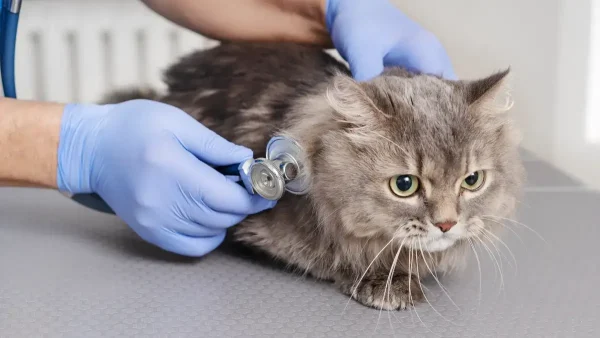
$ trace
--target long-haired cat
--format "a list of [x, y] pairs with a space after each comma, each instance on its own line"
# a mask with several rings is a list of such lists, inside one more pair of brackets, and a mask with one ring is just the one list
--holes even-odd
[[402, 309], [423, 298], [420, 280], [434, 271], [450, 271], [461, 264], [476, 238], [497, 232], [501, 226], [496, 220], [512, 214], [521, 189], [524, 174], [518, 151], [518, 140], [504, 105], [497, 105], [508, 70], [473, 81], [449, 81], [436, 76], [419, 74], [392, 67], [371, 81], [355, 82], [350, 75], [347, 67], [320, 49], [288, 43], [223, 43], [212, 49], [199, 51], [183, 58], [165, 72], [166, 94], [125, 92], [115, 94], [108, 101], [115, 102], [144, 97], [174, 105], [230, 141], [253, 149], [256, 158], [264, 156], [266, 144], [273, 135], [283, 133], [296, 139], [306, 152], [306, 171], [311, 183], [309, 194], [302, 196], [285, 194], [275, 208], [250, 217], [230, 230], [229, 237], [321, 279], [333, 281], [342, 291], [365, 305], [385, 309]]

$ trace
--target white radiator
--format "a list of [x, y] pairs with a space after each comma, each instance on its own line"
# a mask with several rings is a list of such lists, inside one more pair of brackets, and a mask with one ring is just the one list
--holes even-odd
[[94, 102], [109, 90], [135, 85], [148, 85], [162, 89], [161, 71], [178, 57], [192, 50], [211, 46], [217, 43], [173, 24], [146, 8], [139, 0], [24, 0], [22, 8], [17, 38], [16, 59], [16, 82], [18, 98], [67, 102]]

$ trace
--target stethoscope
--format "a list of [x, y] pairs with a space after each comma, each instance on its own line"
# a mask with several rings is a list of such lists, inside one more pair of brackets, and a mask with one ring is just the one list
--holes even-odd
[[20, 0], [2, 0], [2, 8], [0, 14], [0, 37], [1, 41], [0, 48], [0, 69], [4, 95], [6, 97], [16, 98], [16, 91], [14, 70], [15, 54], [16, 39], [19, 17], [22, 1]]
[[[308, 192], [309, 184], [303, 165], [304, 152], [297, 142], [286, 136], [275, 136], [268, 141], [265, 158], [249, 159], [244, 162], [227, 166], [215, 167], [215, 169], [226, 176], [239, 177], [237, 183], [241, 185], [251, 194], [258, 194], [267, 200], [279, 200], [287, 192], [297, 195], [303, 195]], [[114, 214], [113, 210], [96, 194], [64, 194], [69, 198], [87, 207], [101, 212]]]
[[[297, 195], [302, 195], [307, 193], [309, 186], [307, 176], [303, 174], [304, 170], [302, 160], [304, 156], [303, 150], [297, 142], [288, 136], [274, 136], [267, 144], [265, 158], [249, 159], [241, 163], [214, 168], [218, 171], [227, 176], [239, 177], [238, 183], [244, 187], [249, 194], [258, 194], [268, 200], [278, 200], [287, 192]], [[0, 15], [0, 67], [2, 84], [5, 97], [16, 98], [16, 91], [14, 70], [15, 50], [18, 23], [22, 0], [2, 0], [2, 7]], [[102, 212], [114, 214], [112, 208], [97, 194], [65, 194], [66, 196], [86, 207]]]

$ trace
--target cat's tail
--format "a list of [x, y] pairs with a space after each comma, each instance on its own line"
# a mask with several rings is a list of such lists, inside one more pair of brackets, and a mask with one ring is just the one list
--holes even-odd
[[157, 101], [161, 100], [161, 94], [155, 90], [151, 88], [142, 87], [140, 88], [132, 88], [116, 90], [108, 93], [100, 100], [99, 104], [106, 104], [119, 103], [131, 100], [139, 99], [143, 99]]

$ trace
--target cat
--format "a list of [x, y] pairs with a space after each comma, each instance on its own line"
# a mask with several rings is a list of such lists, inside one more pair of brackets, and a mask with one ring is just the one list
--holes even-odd
[[273, 135], [287, 135], [297, 140], [306, 153], [304, 174], [311, 179], [309, 194], [301, 196], [286, 193], [273, 209], [251, 216], [229, 230], [228, 238], [266, 254], [316, 278], [333, 282], [344, 293], [366, 306], [387, 310], [405, 309], [424, 299], [420, 281], [434, 272], [447, 272], [462, 267], [473, 243], [484, 237], [497, 236], [502, 227], [498, 220], [514, 213], [525, 177], [518, 150], [520, 138], [507, 112], [511, 105], [497, 105], [498, 98], [503, 97], [510, 68], [476, 80], [450, 81], [434, 75], [421, 74], [398, 67], [386, 67], [382, 74], [369, 81], [358, 82], [353, 79], [346, 65], [317, 47], [288, 43], [221, 42], [217, 47], [188, 54], [164, 71], [167, 93], [138, 89], [111, 93], [103, 102], [121, 102], [132, 99], [150, 99], [176, 106], [228, 140], [252, 149], [256, 157], [264, 157], [267, 142]]

